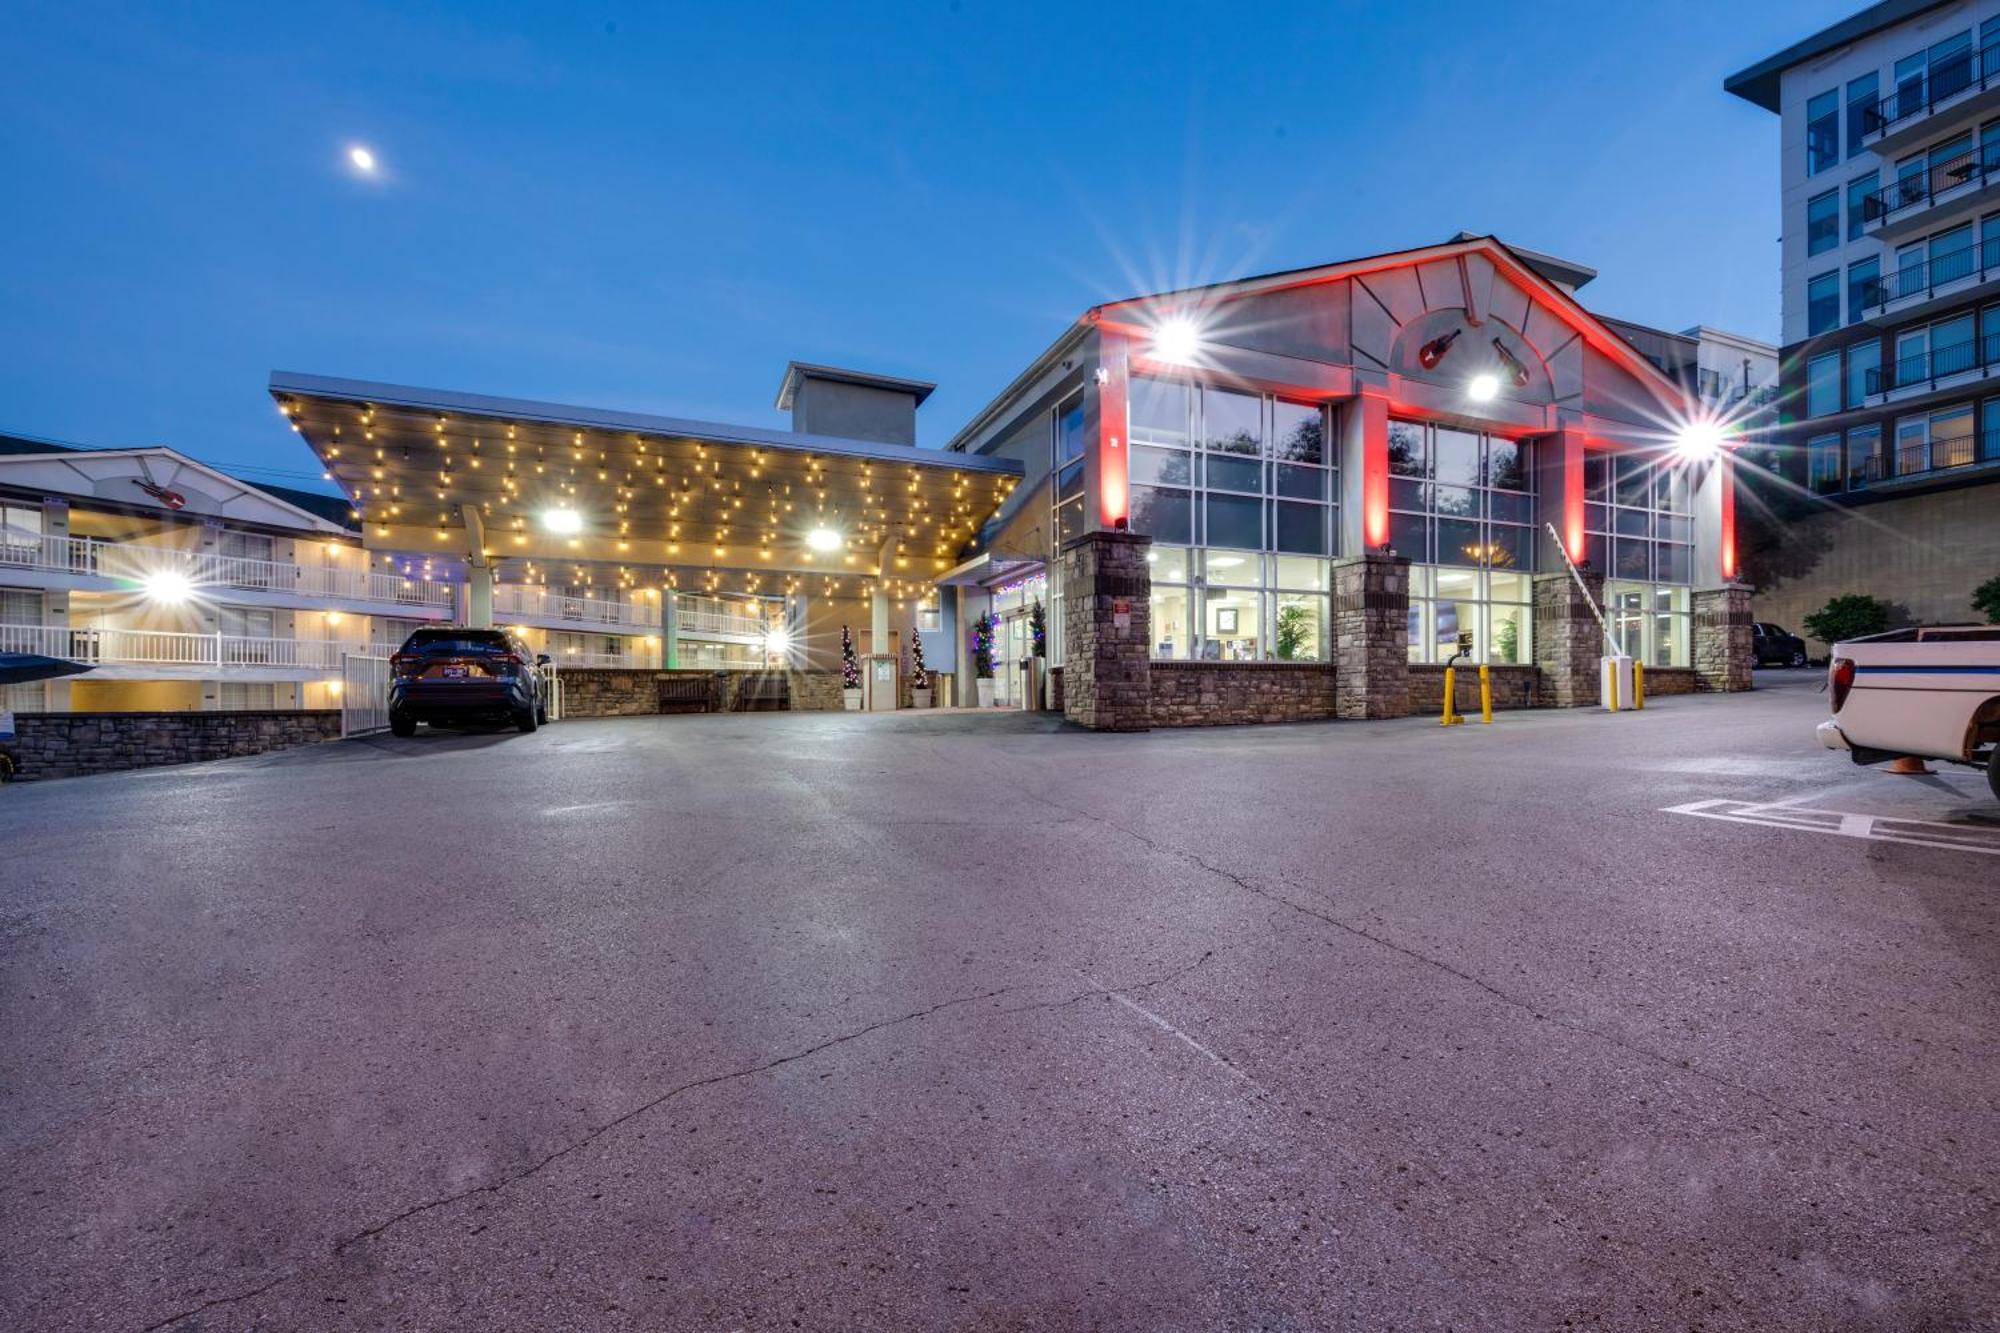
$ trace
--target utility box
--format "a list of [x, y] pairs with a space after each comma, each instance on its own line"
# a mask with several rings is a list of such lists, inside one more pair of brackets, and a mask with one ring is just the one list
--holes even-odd
[[1018, 673], [1021, 685], [1018, 695], [1018, 707], [1025, 711], [1036, 711], [1042, 709], [1043, 673], [1043, 659], [1032, 656], [1020, 660]]
[[869, 655], [865, 660], [864, 677], [866, 688], [866, 708], [870, 711], [890, 711], [899, 708], [899, 661], [895, 654]]
[[1636, 707], [1634, 672], [1634, 659], [1626, 655], [1607, 655], [1600, 658], [1600, 702], [1608, 710], [1630, 710]]

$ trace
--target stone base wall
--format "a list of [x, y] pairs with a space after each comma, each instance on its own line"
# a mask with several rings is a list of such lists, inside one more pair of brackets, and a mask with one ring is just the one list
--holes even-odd
[[1600, 658], [1605, 650], [1604, 630], [1591, 606], [1591, 598], [1601, 608], [1604, 596], [1604, 577], [1591, 571], [1582, 574], [1591, 594], [1586, 598], [1575, 577], [1566, 571], [1534, 576], [1534, 659], [1541, 673], [1542, 704], [1557, 707], [1586, 706], [1598, 702], [1600, 690]]
[[[1525, 665], [1496, 665], [1488, 667], [1494, 711], [1536, 708], [1543, 706], [1540, 669]], [[1409, 667], [1409, 689], [1413, 712], [1437, 715], [1442, 714], [1444, 666], [1432, 664], [1414, 664]], [[1459, 713], [1476, 716], [1480, 711], [1478, 665], [1458, 667], [1454, 685], [1455, 708]]]
[[1064, 715], [1067, 720], [1098, 730], [1146, 730], [1152, 711], [1150, 672], [1150, 577], [1146, 556], [1152, 542], [1145, 536], [1122, 532], [1091, 532], [1072, 540], [1060, 553], [1065, 602], [1065, 652]]
[[1357, 720], [1403, 717], [1410, 712], [1408, 669], [1408, 596], [1410, 559], [1399, 556], [1364, 554], [1332, 562], [1332, 607], [1334, 655], [1339, 693], [1338, 717]]
[[[712, 683], [715, 705], [719, 711], [736, 711], [746, 702], [741, 698], [748, 678], [761, 673], [738, 671], [672, 670], [615, 668], [580, 668], [561, 671], [564, 717], [572, 718], [660, 715], [660, 682], [672, 679], [698, 679]], [[840, 711], [843, 707], [839, 671], [785, 672], [791, 711]]]
[[1063, 667], [1050, 668], [1049, 677], [1050, 681], [1048, 697], [1048, 709], [1061, 714], [1064, 709], [1063, 679], [1064, 675]]
[[1327, 663], [1247, 663], [1154, 661], [1151, 665], [1152, 727], [1182, 727], [1323, 720], [1336, 716], [1336, 667]]
[[1691, 668], [1657, 667], [1647, 666], [1644, 671], [1644, 691], [1647, 698], [1694, 694], [1698, 689], [1697, 673]]
[[23, 779], [71, 777], [118, 770], [246, 756], [339, 739], [342, 714], [337, 710], [288, 711], [47, 713], [16, 715], [17, 749]]

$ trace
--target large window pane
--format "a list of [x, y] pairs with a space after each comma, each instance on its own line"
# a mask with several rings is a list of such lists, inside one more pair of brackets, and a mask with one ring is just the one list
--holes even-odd
[[1806, 147], [1808, 176], [1829, 169], [1838, 164], [1840, 156], [1840, 91], [1832, 89], [1811, 98], [1807, 104]]
[[1253, 459], [1239, 458], [1208, 457], [1204, 462], [1206, 485], [1210, 488], [1254, 494], [1262, 494], [1264, 463]]
[[1837, 191], [1830, 190], [1809, 200], [1806, 207], [1806, 239], [1808, 256], [1816, 255], [1840, 245], [1840, 197]]
[[1489, 640], [1486, 652], [1488, 661], [1501, 664], [1524, 664], [1532, 662], [1532, 609], [1526, 605], [1501, 603], [1496, 601], [1489, 606]]
[[1263, 503], [1257, 498], [1211, 494], [1206, 498], [1206, 517], [1205, 544], [1212, 546], [1233, 546], [1261, 549], [1264, 543], [1261, 522]]
[[1189, 387], [1183, 382], [1134, 375], [1128, 385], [1128, 408], [1131, 438], [1135, 441], [1149, 441], [1172, 445], [1187, 445], [1190, 440], [1189, 415]]
[[1057, 418], [1056, 454], [1055, 461], [1059, 464], [1081, 458], [1084, 452], [1084, 414], [1083, 401], [1080, 397], [1061, 409]]
[[1526, 569], [1533, 565], [1533, 529], [1529, 527], [1498, 524], [1488, 526], [1487, 556], [1489, 564], [1496, 569]]
[[1273, 646], [1275, 658], [1285, 661], [1318, 661], [1327, 658], [1328, 597], [1323, 594], [1279, 593], [1276, 597]]
[[1203, 594], [1204, 618], [1204, 641], [1202, 657], [1207, 660], [1254, 661], [1263, 659], [1262, 593], [1235, 589], [1218, 590], [1212, 588]]
[[1529, 483], [1523, 448], [1519, 443], [1492, 436], [1487, 443], [1486, 485], [1512, 491], [1527, 491]]
[[1080, 498], [1084, 494], [1085, 478], [1085, 464], [1080, 460], [1063, 468], [1058, 474], [1056, 481], [1057, 504]]
[[1281, 400], [1274, 403], [1274, 457], [1280, 460], [1315, 464], [1325, 462], [1324, 413], [1320, 406], [1289, 403]]
[[1331, 472], [1323, 468], [1284, 464], [1274, 466], [1276, 494], [1293, 498], [1325, 500], [1329, 498]]
[[1463, 486], [1474, 486], [1481, 483], [1480, 452], [1481, 439], [1478, 435], [1440, 427], [1435, 433], [1434, 477], [1441, 483]]
[[1492, 492], [1488, 494], [1489, 517], [1502, 522], [1532, 523], [1533, 519], [1532, 508], [1532, 496], [1502, 492]]
[[1436, 529], [1437, 550], [1435, 560], [1439, 565], [1475, 565], [1483, 562], [1486, 548], [1481, 538], [1481, 525], [1475, 521], [1439, 518]]
[[1185, 544], [1193, 541], [1191, 493], [1184, 490], [1135, 485], [1130, 488], [1130, 527], [1132, 531], [1152, 536], [1158, 541]]
[[1275, 515], [1274, 545], [1277, 550], [1322, 555], [1329, 551], [1329, 508], [1323, 505], [1282, 501], [1275, 501]]
[[1476, 517], [1480, 514], [1477, 493], [1467, 488], [1437, 484], [1432, 489], [1435, 510], [1440, 516], [1461, 517]]
[[1154, 582], [1185, 583], [1189, 578], [1189, 552], [1185, 548], [1162, 546], [1156, 543], [1149, 551], [1147, 558], [1151, 578]]
[[1423, 477], [1428, 475], [1428, 452], [1427, 433], [1422, 424], [1392, 420], [1389, 424], [1388, 452], [1389, 470], [1393, 476]]
[[1262, 584], [1262, 557], [1258, 552], [1247, 550], [1211, 550], [1206, 553], [1204, 563], [1205, 577], [1209, 584], [1239, 585], [1256, 588]]
[[1262, 398], [1208, 386], [1203, 392], [1204, 420], [1204, 436], [1207, 448], [1219, 452], [1256, 455], [1262, 452]]
[[1129, 454], [1130, 481], [1139, 484], [1158, 484], [1186, 486], [1192, 483], [1191, 455], [1183, 451], [1167, 450], [1134, 445]]
[[1153, 639], [1152, 656], [1156, 658], [1186, 660], [1194, 648], [1189, 615], [1190, 593], [1187, 588], [1164, 588], [1155, 586], [1150, 597], [1151, 631]]
[[1430, 520], [1422, 516], [1392, 511], [1389, 517], [1390, 521], [1389, 543], [1395, 551], [1415, 561], [1428, 563], [1431, 559], [1429, 546]]
[[1329, 586], [1328, 564], [1325, 560], [1292, 555], [1278, 555], [1273, 558], [1275, 586], [1282, 589], [1325, 591]]
[[1840, 273], [1836, 270], [1810, 278], [1807, 285], [1807, 334], [1811, 336], [1832, 330], [1840, 324], [1841, 310]]

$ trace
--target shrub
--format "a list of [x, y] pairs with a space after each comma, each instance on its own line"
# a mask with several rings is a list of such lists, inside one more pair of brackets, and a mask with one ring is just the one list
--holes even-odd
[[1879, 599], [1863, 594], [1849, 594], [1830, 599], [1820, 610], [1805, 617], [1804, 628], [1812, 637], [1830, 645], [1838, 642], [1880, 633], [1889, 628], [1890, 612], [1888, 605]]
[[1971, 600], [1972, 607], [1984, 615], [1988, 623], [2000, 625], [2000, 575], [1996, 575], [1974, 590]]

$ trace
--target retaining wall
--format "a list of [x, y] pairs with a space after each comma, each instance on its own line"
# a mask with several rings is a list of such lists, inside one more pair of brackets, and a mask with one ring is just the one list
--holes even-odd
[[288, 711], [23, 713], [15, 716], [21, 775], [31, 779], [67, 777], [145, 767], [245, 756], [338, 739], [342, 714], [337, 710]]

